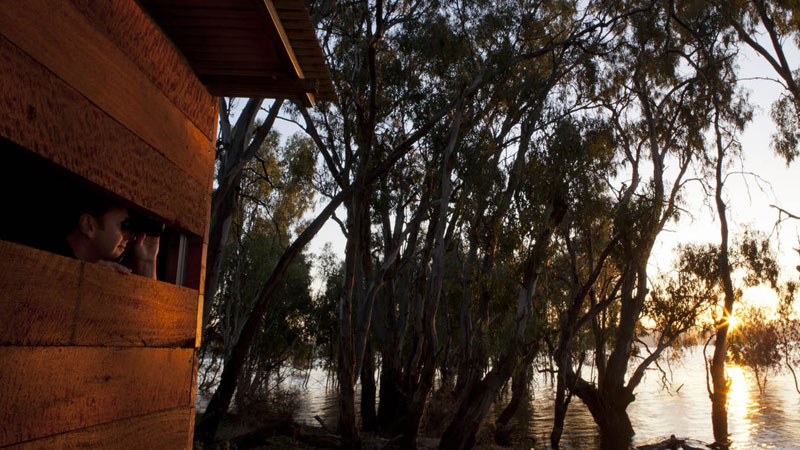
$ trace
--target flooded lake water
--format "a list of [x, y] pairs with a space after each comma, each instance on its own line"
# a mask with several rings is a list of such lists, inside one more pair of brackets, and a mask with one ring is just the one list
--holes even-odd
[[[685, 353], [683, 359], [671, 364], [671, 390], [662, 390], [659, 371], [651, 370], [636, 391], [636, 401], [629, 406], [628, 411], [636, 434], [633, 440], [634, 445], [657, 442], [672, 435], [709, 443], [713, 441], [710, 413], [711, 407], [706, 388], [704, 363], [701, 351], [696, 349]], [[729, 428], [734, 450], [767, 449], [800, 449], [800, 395], [795, 390], [793, 380], [790, 373], [770, 375], [765, 393], [761, 395], [751, 373], [736, 367], [727, 369], [732, 382], [729, 404]], [[554, 394], [549, 375], [540, 374], [533, 379], [533, 399], [519, 410], [514, 420], [530, 448], [549, 449], [549, 435], [552, 424]], [[311, 373], [306, 388], [301, 391], [301, 408], [294, 420], [316, 426], [315, 415], [320, 415], [327, 424], [335, 425], [337, 420], [336, 393], [324, 371], [315, 368]], [[589, 412], [578, 398], [572, 398], [561, 446], [566, 449], [599, 449], [599, 432]], [[298, 389], [304, 380], [294, 376], [286, 383]], [[496, 406], [496, 415], [505, 405], [506, 399], [501, 399]]]

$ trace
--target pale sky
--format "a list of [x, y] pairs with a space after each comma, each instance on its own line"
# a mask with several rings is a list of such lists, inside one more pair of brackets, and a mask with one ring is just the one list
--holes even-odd
[[[800, 264], [800, 256], [794, 249], [800, 247], [800, 221], [794, 220], [785, 221], [777, 228], [778, 211], [769, 205], [776, 205], [796, 215], [800, 215], [800, 161], [795, 161], [788, 169], [784, 159], [777, 157], [771, 147], [771, 135], [776, 128], [769, 115], [770, 106], [778, 97], [782, 88], [776, 82], [760, 79], [751, 79], [740, 84], [749, 91], [751, 104], [756, 105], [753, 121], [748, 125], [740, 139], [744, 155], [743, 166], [738, 164], [730, 169], [731, 172], [748, 172], [729, 176], [725, 189], [729, 210], [729, 225], [732, 237], [746, 226], [776, 236], [775, 248], [786, 279], [792, 278], [797, 279], [799, 274], [794, 268]], [[694, 216], [694, 221], [687, 217], [661, 234], [650, 263], [654, 266], [663, 269], [669, 268], [673, 249], [679, 242], [719, 242], [720, 233], [715, 211], [703, 205], [702, 193], [693, 188], [686, 197], [691, 203], [688, 207]], [[739, 62], [741, 78], [776, 78], [772, 67], [748, 48], [744, 48]], [[754, 289], [745, 293], [745, 299], [764, 306], [772, 306], [777, 298], [767, 289]], [[791, 67], [800, 67], [800, 53], [793, 45], [787, 55]]]

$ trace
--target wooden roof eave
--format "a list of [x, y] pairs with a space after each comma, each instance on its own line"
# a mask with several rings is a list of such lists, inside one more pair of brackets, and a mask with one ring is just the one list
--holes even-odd
[[[261, 5], [266, 8], [267, 13], [280, 38], [281, 45], [286, 53], [286, 56], [290, 62], [295, 73], [299, 80], [304, 80], [305, 76], [294, 52], [286, 32], [274, 4], [271, 0], [255, 0]], [[314, 103], [315, 95], [317, 93], [318, 83], [314, 82], [313, 84], [307, 84], [306, 87], [313, 85], [313, 91], [305, 91], [301, 98], [306, 107], [312, 107]]]
[[[219, 96], [290, 98], [311, 106], [317, 101], [335, 101], [336, 97], [328, 69], [307, 10], [301, 0], [179, 0], [139, 0], [143, 8], [182, 54], [211, 94]], [[288, 22], [289, 28], [284, 27], [284, 19]], [[299, 45], [300, 54], [294, 50]]]

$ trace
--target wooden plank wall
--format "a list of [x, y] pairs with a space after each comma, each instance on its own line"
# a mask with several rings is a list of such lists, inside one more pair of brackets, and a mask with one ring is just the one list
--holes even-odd
[[0, 330], [0, 447], [18, 449], [188, 449], [192, 444], [199, 322], [213, 178], [217, 104], [172, 45], [133, 0], [0, 0], [0, 135], [53, 162], [89, 182], [165, 220], [171, 226], [188, 234], [187, 288], [130, 275], [0, 240], [0, 311], [7, 325]]
[[27, 346], [64, 346], [69, 345], [92, 346], [194, 347], [196, 336], [196, 313], [199, 297], [197, 290], [187, 288], [138, 276], [121, 276], [113, 271], [96, 264], [87, 263], [0, 240], [0, 308], [0, 315], [12, 326], [0, 328], [0, 345]]
[[[197, 321], [200, 297], [197, 290], [132, 275], [121, 275], [108, 268], [12, 243], [0, 241], [0, 311], [7, 326], [0, 329], [0, 448], [149, 448], [182, 449], [191, 447], [197, 362], [196, 347], [199, 343]], [[131, 437], [130, 441], [117, 441], [122, 436]]]
[[[0, 9], [0, 28], [4, 38], [0, 43], [0, 55], [6, 63], [2, 65], [1, 131], [4, 136], [181, 227], [197, 235], [203, 235], [205, 214], [212, 184], [214, 159], [213, 138], [202, 131], [126, 55], [133, 51], [119, 47], [68, 1], [31, 0], [24, 2], [5, 2]], [[207, 106], [206, 115], [216, 115], [216, 104], [206, 91], [202, 102]], [[119, 30], [140, 23], [121, 19], [113, 28]], [[132, 0], [126, 3], [129, 8], [138, 8]], [[165, 44], [164, 51], [176, 52]], [[136, 43], [123, 41], [134, 48]]]
[[4, 399], [4, 409], [14, 413], [5, 418], [0, 434], [0, 445], [7, 445], [115, 421], [121, 418], [130, 418], [183, 406], [184, 411], [188, 412], [192, 403], [190, 396], [194, 349], [168, 348], [85, 347], [78, 346], [58, 347], [4, 347], [0, 369], [0, 398]]

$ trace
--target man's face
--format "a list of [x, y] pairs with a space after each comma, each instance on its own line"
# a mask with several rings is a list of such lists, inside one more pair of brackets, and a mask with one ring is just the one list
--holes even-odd
[[109, 260], [115, 260], [121, 256], [124, 251], [126, 246], [132, 235], [130, 231], [124, 230], [122, 224], [128, 217], [127, 209], [117, 206], [113, 206], [102, 215], [96, 218], [98, 226], [91, 240], [100, 259]]

